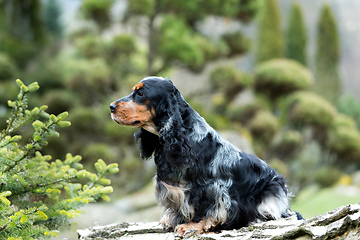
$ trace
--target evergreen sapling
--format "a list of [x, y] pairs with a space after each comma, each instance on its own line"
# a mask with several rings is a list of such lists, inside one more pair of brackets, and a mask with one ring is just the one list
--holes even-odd
[[[64, 112], [56, 116], [46, 112], [46, 106], [36, 107], [30, 110], [28, 109], [27, 100], [29, 94], [37, 90], [39, 86], [36, 82], [27, 86], [17, 79], [20, 92], [15, 101], [8, 101], [8, 105], [12, 110], [11, 116], [7, 121], [7, 127], [0, 132], [0, 239], [35, 239], [56, 236], [60, 227], [69, 225], [69, 219], [73, 218], [79, 214], [78, 208], [97, 199], [101, 198], [106, 201], [110, 200], [108, 194], [112, 192], [111, 181], [106, 177], [119, 171], [117, 163], [107, 165], [100, 158], [95, 164], [96, 173], [85, 170], [80, 162], [81, 156], [72, 156], [69, 152], [64, 160], [52, 160], [51, 155], [43, 155], [40, 151], [47, 143], [46, 138], [50, 136], [60, 136], [55, 127], [70, 127], [70, 122], [65, 120], [69, 113]], [[34, 129], [33, 135], [28, 139], [23, 139], [19, 131], [23, 126], [31, 124]], [[85, 184], [81, 184], [77, 180], [83, 178], [88, 179]]]

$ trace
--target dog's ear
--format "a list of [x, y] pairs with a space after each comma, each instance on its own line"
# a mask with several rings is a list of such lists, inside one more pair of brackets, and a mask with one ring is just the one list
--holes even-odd
[[147, 131], [142, 128], [140, 128], [140, 130], [134, 134], [135, 140], [137, 142], [138, 142], [140, 150], [141, 150], [141, 158], [145, 160], [149, 159], [152, 155], [155, 150], [159, 145], [159, 137], [156, 135]]
[[184, 118], [189, 117], [189, 106], [182, 97], [179, 91], [174, 87], [173, 91], [169, 92], [167, 97], [163, 98], [163, 102], [159, 106], [157, 110], [157, 114], [161, 115], [162, 122], [160, 123], [161, 127], [159, 133], [159, 137], [160, 143], [163, 147], [163, 151], [165, 156], [169, 162], [173, 165], [178, 168], [188, 168], [193, 166], [195, 157], [193, 141], [189, 139], [188, 132], [184, 123]]

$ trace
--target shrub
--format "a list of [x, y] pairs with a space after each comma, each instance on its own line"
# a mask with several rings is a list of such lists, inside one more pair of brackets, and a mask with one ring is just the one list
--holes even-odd
[[246, 125], [255, 115], [258, 111], [266, 109], [257, 101], [254, 101], [254, 102], [244, 105], [231, 104], [228, 108], [226, 114], [228, 118], [232, 121], [239, 122], [242, 124]]
[[266, 0], [268, 1], [263, 1], [264, 7], [259, 18], [258, 31], [258, 38], [256, 53], [256, 62], [259, 63], [275, 58], [279, 58], [283, 57], [284, 53], [284, 42], [283, 35], [281, 31], [281, 24], [280, 15], [278, 7], [276, 0]]
[[[117, 164], [106, 165], [104, 161], [100, 159], [95, 163], [96, 174], [85, 170], [81, 162], [81, 156], [73, 156], [67, 153], [65, 161], [52, 160], [50, 155], [42, 155], [41, 148], [47, 144], [46, 138], [50, 136], [56, 136], [60, 135], [54, 128], [70, 126], [70, 122], [64, 120], [68, 115], [66, 111], [56, 116], [45, 112], [46, 106], [27, 109], [27, 100], [28, 94], [40, 88], [36, 82], [26, 86], [17, 79], [17, 83], [20, 88], [20, 93], [15, 101], [9, 101], [8, 105], [12, 108], [12, 116], [8, 119], [6, 129], [2, 130], [0, 136], [0, 239], [35, 239], [56, 236], [58, 227], [69, 224], [68, 220], [79, 214], [78, 208], [99, 198], [109, 201], [108, 194], [112, 192], [112, 187], [108, 186], [111, 181], [104, 176], [118, 172]], [[19, 129], [31, 122], [35, 131], [30, 139], [23, 139], [19, 133]], [[89, 180], [83, 185], [75, 181], [81, 178], [86, 178]]]
[[88, 60], [73, 60], [66, 63], [66, 82], [69, 87], [76, 92], [80, 94], [79, 95], [84, 104], [89, 105], [99, 100], [110, 88], [111, 84], [110, 71], [109, 67], [104, 60], [99, 58]]
[[133, 36], [124, 34], [122, 34], [114, 37], [111, 42], [108, 50], [110, 55], [116, 56], [122, 54], [127, 55], [127, 56], [135, 52], [136, 49], [135, 40]]
[[338, 71], [338, 65], [340, 58], [340, 45], [338, 37], [338, 32], [336, 24], [336, 20], [330, 6], [326, 4], [322, 7], [319, 19], [317, 25], [317, 47], [316, 51], [315, 72], [316, 79], [314, 87], [314, 90], [325, 98], [333, 103], [337, 101], [341, 94], [341, 80]]
[[258, 112], [255, 116], [250, 122], [248, 126], [250, 130], [250, 131], [254, 137], [262, 142], [267, 142], [269, 143], [275, 135], [279, 128], [279, 123], [276, 117], [268, 111], [263, 110]]
[[55, 114], [60, 114], [61, 112], [68, 111], [78, 103], [78, 96], [74, 93], [68, 90], [60, 89], [56, 90], [49, 90], [44, 96], [44, 102], [48, 107], [48, 111], [49, 111]]
[[103, 47], [103, 43], [101, 41], [97, 36], [87, 35], [85, 37], [79, 38], [75, 41], [75, 45], [77, 49], [78, 52], [83, 56], [87, 58], [92, 58], [101, 57], [104, 49]]
[[322, 187], [330, 187], [336, 183], [341, 177], [342, 175], [342, 173], [338, 168], [327, 166], [319, 169], [318, 170], [315, 175], [315, 182], [319, 184]]
[[231, 56], [245, 53], [246, 52], [247, 52], [250, 47], [250, 43], [248, 39], [245, 38], [241, 32], [236, 32], [232, 33], [228, 33], [223, 36], [224, 41], [225, 41], [229, 48], [229, 55]]
[[313, 77], [309, 70], [298, 63], [296, 61], [283, 59], [275, 59], [263, 63], [258, 65], [255, 70], [255, 87], [256, 91], [263, 93], [273, 99], [275, 99], [281, 96], [286, 95], [294, 91], [308, 89], [312, 85], [313, 81]]
[[14, 63], [6, 54], [2, 53], [0, 53], [0, 81], [7, 80], [11, 79], [15, 74], [16, 70], [16, 67]]
[[359, 154], [360, 154], [360, 134], [357, 128], [355, 121], [351, 118], [347, 116], [342, 114], [338, 114], [335, 118], [333, 122], [332, 126], [329, 132], [329, 139], [328, 143], [331, 150], [337, 154], [344, 160], [349, 160], [349, 158], [353, 158]]
[[167, 16], [162, 22], [160, 29], [161, 32], [159, 40], [158, 49], [160, 56], [166, 61], [179, 62], [194, 71], [200, 70], [203, 66], [205, 62], [205, 56], [203, 51], [199, 45], [197, 40], [200, 36], [191, 31], [186, 25], [186, 23], [180, 19], [174, 18], [176, 17]]
[[358, 127], [360, 128], [360, 101], [358, 100], [353, 96], [349, 95], [344, 95], [346, 96], [341, 97], [337, 103], [336, 105], [339, 112], [347, 115], [352, 117], [356, 122]]
[[82, 3], [81, 9], [85, 17], [85, 18], [90, 19], [94, 21], [102, 28], [104, 28], [108, 26], [110, 22], [110, 10], [114, 2], [114, 0], [104, 0], [100, 1], [96, 0], [83, 0]]
[[320, 96], [314, 93], [310, 92], [302, 92], [302, 91], [291, 95], [287, 98], [286, 102], [288, 118], [292, 124], [297, 125], [311, 125], [325, 128], [329, 128], [333, 122], [333, 120], [337, 113], [335, 108], [326, 100]]
[[288, 130], [278, 134], [274, 140], [273, 149], [277, 156], [283, 160], [287, 160], [293, 156], [296, 150], [300, 149], [302, 145], [301, 146], [303, 136], [302, 136], [300, 132], [293, 130]]
[[155, 1], [153, 0], [129, 0], [127, 1], [128, 5], [128, 10], [129, 14], [139, 15], [143, 15], [150, 16], [152, 13], [153, 15], [153, 10], [155, 5]]
[[217, 91], [221, 91], [224, 95], [227, 102], [231, 102], [239, 92], [243, 90], [247, 87], [251, 85], [253, 80], [252, 77], [245, 73], [237, 70], [236, 68], [232, 67], [225, 66], [221, 66], [214, 69], [210, 74], [210, 83], [213, 89]]
[[305, 66], [307, 61], [306, 54], [307, 35], [303, 17], [300, 6], [296, 1], [292, 6], [290, 16], [288, 28], [286, 34], [286, 56], [291, 59], [295, 60]]

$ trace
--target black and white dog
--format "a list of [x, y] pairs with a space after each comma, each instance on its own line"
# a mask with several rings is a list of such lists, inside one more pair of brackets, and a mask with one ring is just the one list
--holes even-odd
[[167, 211], [161, 221], [164, 228], [168, 230], [175, 230], [179, 236], [186, 236], [193, 233], [202, 233], [212, 230], [231, 229], [243, 227], [252, 222], [270, 220], [288, 217], [291, 213], [288, 201], [288, 191], [284, 178], [257, 157], [243, 152], [221, 137], [184, 99], [178, 90], [168, 78], [156, 77], [146, 77], [133, 88], [131, 94], [114, 102], [110, 106], [112, 119], [119, 124], [140, 127], [139, 131], [135, 135], [135, 139], [139, 141], [142, 159], [147, 159], [153, 156], [157, 167], [157, 174], [155, 178], [156, 194], [158, 202]]

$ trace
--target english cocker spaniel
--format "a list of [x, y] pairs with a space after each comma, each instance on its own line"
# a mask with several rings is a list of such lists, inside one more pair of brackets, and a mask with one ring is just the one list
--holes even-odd
[[195, 233], [207, 232], [211, 230], [234, 229], [246, 226], [252, 222], [270, 220], [288, 217], [292, 213], [289, 208], [288, 198], [289, 194], [284, 178], [262, 160], [253, 155], [247, 154], [235, 147], [227, 141], [204, 120], [184, 99], [170, 79], [159, 77], [145, 77], [132, 90], [131, 94], [110, 104], [111, 116], [116, 123], [122, 125], [140, 127], [139, 131], [135, 135], [135, 140], [139, 142], [142, 159], [153, 158], [157, 166], [157, 174], [155, 178], [156, 196], [159, 204], [165, 208], [165, 214], [161, 221], [162, 226], [169, 231], [173, 230], [180, 236], [186, 237]]

